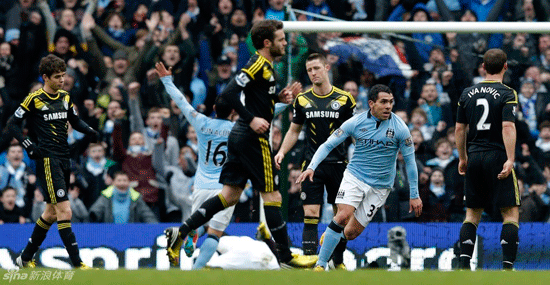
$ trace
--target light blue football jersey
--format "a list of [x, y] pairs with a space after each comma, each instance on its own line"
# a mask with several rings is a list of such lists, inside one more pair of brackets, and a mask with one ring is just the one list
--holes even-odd
[[223, 165], [227, 159], [227, 142], [229, 134], [235, 123], [225, 119], [210, 118], [198, 112], [189, 104], [184, 96], [174, 84], [171, 76], [161, 77], [161, 80], [170, 96], [176, 103], [190, 123], [196, 130], [199, 150], [198, 157], [198, 167], [196, 172], [194, 185], [195, 189], [220, 189], [224, 186], [219, 183], [219, 178]]
[[[381, 121], [374, 117], [369, 110], [354, 116], [342, 124], [340, 128], [336, 130], [316, 152], [308, 168], [315, 169], [332, 149], [351, 135], [355, 140], [355, 150], [347, 168], [349, 172], [361, 181], [373, 187], [380, 188], [392, 188], [396, 174], [396, 161], [399, 149], [406, 158], [414, 157], [414, 145], [408, 128], [399, 116], [392, 113], [389, 119]], [[417, 185], [411, 185], [411, 194], [413, 197], [417, 196]]]

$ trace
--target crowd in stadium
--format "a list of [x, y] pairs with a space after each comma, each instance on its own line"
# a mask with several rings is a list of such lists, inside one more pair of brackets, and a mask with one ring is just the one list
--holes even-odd
[[[263, 19], [289, 20], [285, 0], [3, 0], [0, 9], [0, 129], [4, 129], [9, 118], [28, 94], [42, 87], [37, 65], [43, 56], [52, 53], [64, 59], [68, 66], [64, 84], [83, 120], [101, 133], [101, 141], [93, 144], [81, 133], [70, 129], [69, 138], [73, 172], [69, 189], [74, 222], [138, 223], [179, 222], [190, 215], [192, 187], [198, 152], [196, 133], [167, 94], [154, 69], [155, 62], [161, 61], [172, 68], [174, 82], [198, 111], [208, 116], [215, 116], [214, 102], [236, 71], [243, 67], [254, 52], [248, 33], [253, 22]], [[518, 91], [519, 107], [516, 124], [518, 135], [515, 167], [522, 197], [520, 221], [548, 221], [550, 205], [550, 34], [500, 34], [414, 33], [390, 39], [401, 61], [410, 65], [413, 72], [379, 77], [376, 70], [366, 68], [358, 58], [351, 56], [344, 61], [329, 53], [330, 75], [334, 85], [351, 93], [357, 101], [356, 113], [366, 111], [368, 88], [377, 83], [389, 84], [396, 98], [394, 112], [409, 124], [415, 145], [421, 196], [425, 208], [419, 219], [409, 212], [409, 187], [402, 159], [398, 159], [394, 191], [374, 221], [462, 222], [464, 216], [463, 195], [463, 178], [457, 172], [458, 158], [454, 137], [457, 101], [463, 89], [484, 79], [484, 72], [480, 64], [485, 51], [494, 47], [502, 48], [508, 55], [508, 70], [504, 83]], [[295, 0], [291, 7], [308, 12], [350, 21], [549, 21], [550, 0]], [[0, 223], [23, 223], [37, 221], [45, 203], [34, 174], [35, 164], [14, 139], [10, 145], [0, 146], [0, 186], [1, 192]], [[275, 64], [280, 87], [284, 87], [289, 80], [302, 82], [305, 91], [310, 83], [305, 70], [305, 60], [311, 52], [328, 53], [325, 47], [327, 41], [353, 35], [321, 33], [291, 33], [286, 36], [292, 48], [290, 74], [286, 55]], [[290, 221], [303, 222], [300, 187], [293, 182], [300, 173], [303, 139], [290, 153], [288, 188], [288, 217]], [[249, 189], [242, 196], [233, 218], [236, 222], [257, 221], [259, 213], [250, 211], [258, 202], [258, 193]], [[281, 145], [283, 118], [292, 112], [291, 107], [272, 123], [274, 154]], [[487, 209], [486, 221], [498, 221], [500, 216], [497, 209]], [[317, 18], [296, 11], [297, 21], [313, 21]], [[113, 193], [112, 186], [128, 191]], [[128, 175], [113, 175], [121, 170]]]

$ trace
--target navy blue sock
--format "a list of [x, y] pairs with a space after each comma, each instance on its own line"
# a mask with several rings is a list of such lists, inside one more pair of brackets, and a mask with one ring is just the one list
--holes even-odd
[[49, 230], [52, 224], [48, 222], [41, 217], [37, 221], [28, 243], [21, 255], [22, 260], [26, 262], [30, 261], [38, 250], [40, 246], [46, 237], [47, 233]]
[[209, 199], [204, 202], [197, 211], [196, 211], [181, 225], [179, 230], [180, 236], [183, 240], [190, 232], [190, 231], [198, 228], [203, 225], [207, 222], [217, 213], [223, 210], [229, 206], [225, 200], [225, 199], [221, 193], [216, 196]]
[[471, 269], [470, 265], [470, 261], [472, 257], [474, 249], [476, 238], [477, 225], [473, 224], [472, 222], [466, 221], [462, 224], [460, 235], [460, 249], [459, 265], [460, 269]]
[[513, 265], [516, 259], [517, 251], [519, 240], [518, 233], [519, 229], [519, 225], [515, 223], [510, 222], [508, 223], [504, 223], [502, 227], [501, 236], [501, 244], [503, 255], [503, 269], [513, 269]]
[[318, 244], [318, 229], [319, 217], [306, 216], [304, 219], [304, 223], [302, 239], [302, 248], [305, 255], [313, 255], [317, 254]]

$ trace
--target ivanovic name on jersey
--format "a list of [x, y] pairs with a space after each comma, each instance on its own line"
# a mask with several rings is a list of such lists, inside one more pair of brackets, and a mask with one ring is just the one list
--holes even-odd
[[338, 119], [340, 115], [340, 112], [336, 111], [307, 111], [305, 112], [307, 120], [308, 119], [313, 118], [333, 118]]
[[44, 117], [44, 121], [56, 120], [61, 119], [67, 119], [67, 112], [56, 112], [54, 113], [44, 114], [43, 117]]
[[490, 94], [494, 99], [498, 99], [496, 98], [501, 96], [501, 95], [498, 91], [498, 90], [492, 87], [486, 86], [482, 86], [474, 88], [468, 92], [468, 95], [470, 98], [476, 94], [481, 93], [486, 94]]

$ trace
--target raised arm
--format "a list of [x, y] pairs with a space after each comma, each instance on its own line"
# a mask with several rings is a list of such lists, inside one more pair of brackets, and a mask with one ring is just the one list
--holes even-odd
[[54, 43], [54, 39], [57, 28], [57, 24], [53, 16], [50, 8], [46, 0], [38, 0], [38, 1], [37, 5], [41, 12], [44, 17], [46, 25], [47, 32], [47, 36], [48, 44], [50, 45]]
[[159, 76], [161, 81], [165, 87], [168, 94], [175, 102], [191, 125], [196, 128], [200, 125], [200, 122], [206, 119], [206, 116], [196, 111], [192, 106], [187, 100], [183, 93], [177, 88], [173, 82], [173, 79], [171, 75], [171, 68], [167, 70], [162, 62], [158, 62], [155, 66], [157, 73]]

